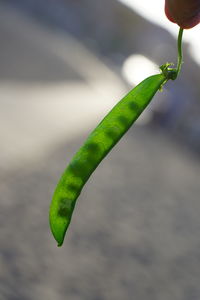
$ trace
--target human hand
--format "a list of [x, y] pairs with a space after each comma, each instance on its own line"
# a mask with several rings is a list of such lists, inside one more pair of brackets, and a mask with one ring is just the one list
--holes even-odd
[[168, 19], [173, 22], [178, 24], [181, 28], [185, 29], [189, 29], [195, 26], [200, 23], [200, 0], [165, 0], [165, 12]]

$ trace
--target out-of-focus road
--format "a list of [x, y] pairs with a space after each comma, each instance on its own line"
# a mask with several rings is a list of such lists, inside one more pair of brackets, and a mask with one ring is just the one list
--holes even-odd
[[0, 168], [0, 300], [133, 300], [195, 300], [200, 298], [199, 280], [200, 276], [200, 203], [199, 199], [200, 189], [199, 181], [200, 167], [199, 160], [171, 140], [164, 132], [134, 126], [99, 167], [86, 186], [77, 204], [70, 228], [62, 248], [58, 248], [51, 235], [48, 224], [48, 209], [52, 193], [59, 177], [70, 158], [81, 144], [87, 133], [113, 104], [123, 94], [125, 87], [118, 77], [70, 36], [63, 36], [40, 25], [15, 12], [9, 11], [2, 6], [0, 10], [0, 39], [1, 43], [0, 60], [0, 127], [1, 145]]
[[0, 128], [2, 158], [0, 163], [4, 168], [22, 165], [27, 160], [40, 157], [45, 154], [59, 142], [78, 135], [92, 127], [113, 105], [118, 97], [122, 95], [124, 90], [124, 85], [118, 77], [96, 57], [70, 36], [49, 29], [38, 25], [21, 14], [5, 9], [1, 5], [0, 20], [1, 29], [0, 34], [1, 43], [0, 60], [0, 77], [1, 107], [0, 114], [1, 130]]

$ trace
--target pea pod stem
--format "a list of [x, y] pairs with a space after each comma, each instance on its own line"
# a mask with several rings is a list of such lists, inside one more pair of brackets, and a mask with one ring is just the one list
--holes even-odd
[[170, 80], [176, 80], [180, 72], [183, 61], [182, 47], [182, 43], [183, 29], [181, 28], [180, 27], [179, 31], [177, 43], [178, 57], [177, 62], [177, 66], [176, 68], [172, 68], [173, 63], [167, 63], [160, 66], [160, 69], [166, 78], [166, 80], [172, 79]]
[[182, 47], [182, 43], [183, 31], [185, 29], [181, 28], [179, 30], [177, 45], [178, 51], [178, 56], [177, 67], [176, 71], [177, 73], [176, 78], [179, 75], [183, 61]]

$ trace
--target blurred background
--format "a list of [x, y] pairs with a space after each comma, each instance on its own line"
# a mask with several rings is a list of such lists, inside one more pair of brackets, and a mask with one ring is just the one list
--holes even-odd
[[158, 93], [147, 110], [100, 165], [85, 187], [78, 201], [63, 247], [58, 249], [48, 226], [48, 210], [54, 188], [62, 172], [72, 156], [93, 128], [117, 101], [135, 85], [149, 75], [158, 73], [158, 66], [168, 61], [176, 62], [176, 42], [178, 27], [167, 20], [163, 12], [164, 0], [149, 1], [133, 0], [103, 0], [99, 1], [85, 0], [0, 0], [0, 132], [1, 144], [0, 167], [0, 300], [128, 300], [132, 299], [145, 300], [200, 300], [200, 241], [199, 162], [200, 140], [200, 96], [199, 75], [200, 55], [199, 26], [184, 33], [184, 64], [179, 78], [174, 82], [168, 82], [162, 93]]

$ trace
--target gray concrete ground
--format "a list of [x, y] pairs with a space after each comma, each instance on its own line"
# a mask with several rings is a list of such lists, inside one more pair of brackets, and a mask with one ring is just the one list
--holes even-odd
[[199, 280], [200, 276], [200, 226], [199, 177], [200, 169], [199, 160], [171, 140], [163, 131], [134, 126], [99, 167], [86, 186], [77, 204], [71, 225], [64, 244], [62, 248], [58, 248], [50, 233], [48, 222], [48, 207], [54, 187], [67, 162], [80, 145], [88, 132], [114, 102], [124, 91], [123, 83], [104, 65], [70, 36], [62, 36], [38, 25], [15, 12], [5, 11], [2, 6], [0, 20], [0, 38], [1, 42], [0, 63], [0, 132], [1, 138], [0, 177], [1, 205], [0, 214], [0, 300], [7, 300], [123, 300], [135, 299], [142, 300], [195, 300], [200, 298]]

